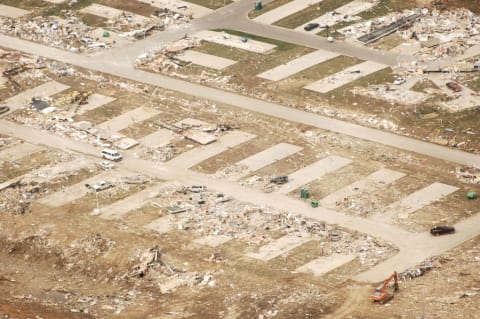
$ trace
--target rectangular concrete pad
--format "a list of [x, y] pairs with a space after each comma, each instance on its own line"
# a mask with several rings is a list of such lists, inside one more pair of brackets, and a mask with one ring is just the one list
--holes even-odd
[[[274, 49], [276, 46], [272, 44], [249, 39], [247, 42], [242, 42], [240, 36], [228, 34], [222, 32], [208, 31], [200, 31], [202, 32], [195, 33], [194, 36], [206, 41], [233, 47], [253, 52], [260, 53], [266, 53]], [[227, 38], [225, 39], [224, 35], [227, 35]]]
[[2, 16], [12, 18], [18, 18], [27, 14], [31, 12], [26, 10], [25, 10], [15, 7], [0, 4], [0, 16]]
[[237, 131], [233, 131], [221, 137], [215, 142], [183, 153], [169, 161], [168, 163], [178, 168], [182, 168], [186, 169], [191, 167], [209, 158], [219, 154], [229, 149], [230, 148], [245, 142], [256, 136], [245, 132]]
[[292, 75], [302, 71], [315, 65], [326, 61], [340, 55], [336, 53], [323, 50], [318, 50], [311, 53], [307, 54], [271, 69], [257, 75], [258, 77], [273, 81], [278, 81], [288, 77]]
[[86, 13], [109, 19], [115, 18], [119, 16], [123, 13], [127, 13], [132, 15], [132, 23], [142, 23], [147, 22], [148, 18], [140, 15], [134, 14], [130, 12], [121, 10], [111, 7], [94, 3], [78, 11]]
[[141, 191], [134, 194], [123, 199], [101, 208], [101, 212], [100, 216], [107, 219], [120, 218], [125, 215], [129, 212], [136, 209], [141, 208], [147, 201], [160, 195], [164, 192], [161, 191], [172, 185], [172, 183], [164, 183], [158, 185], [150, 186]]
[[[348, 16], [350, 17], [369, 9], [373, 7], [376, 4], [371, 2], [360, 0], [353, 0], [352, 2], [345, 4], [345, 5], [335, 9], [335, 13], [339, 13], [335, 16], [340, 17]], [[294, 29], [297, 31], [309, 32], [304, 30], [304, 26], [310, 23], [319, 23], [320, 26], [329, 25], [327, 26], [332, 26], [341, 21], [336, 20], [334, 16], [329, 12], [302, 25]]]
[[326, 93], [333, 90], [343, 86], [351, 82], [388, 67], [387, 65], [382, 64], [370, 61], [368, 61], [352, 66], [332, 75], [328, 76], [306, 86], [303, 88], [321, 93]]
[[289, 175], [289, 181], [285, 184], [280, 187], [278, 191], [281, 193], [286, 194], [301, 186], [321, 177], [326, 174], [341, 168], [353, 162], [349, 159], [337, 156], [330, 156], [299, 170]]
[[304, 9], [308, 7], [323, 1], [324, 0], [294, 0], [274, 9], [267, 12], [253, 19], [257, 22], [268, 24], [271, 24], [281, 19]]
[[133, 124], [146, 120], [160, 113], [157, 110], [145, 107], [142, 106], [113, 118], [98, 125], [99, 127], [112, 133], [117, 132], [123, 129], [128, 127]]
[[[172, 11], [181, 13], [185, 15], [191, 15], [195, 18], [198, 18], [207, 14], [211, 13], [213, 10], [200, 5], [189, 2], [178, 0], [137, 0], [140, 2], [146, 3], [152, 6], [160, 8], [166, 8]], [[178, 8], [186, 5], [186, 9], [180, 9]]]
[[43, 149], [43, 147], [36, 145], [28, 143], [20, 143], [22, 144], [17, 144], [13, 146], [0, 151], [0, 160], [7, 160], [12, 161], [20, 159], [23, 157], [30, 155]]
[[313, 274], [316, 276], [320, 276], [329, 272], [357, 258], [353, 255], [344, 255], [336, 254], [330, 256], [317, 258], [308, 263], [297, 268], [293, 273], [302, 273]]
[[302, 147], [286, 143], [281, 143], [276, 145], [236, 163], [236, 165], [245, 166], [248, 168], [241, 176], [246, 176], [252, 172], [269, 165], [298, 152], [302, 150]]
[[214, 69], [220, 70], [232, 65], [236, 63], [237, 61], [232, 60], [209, 54], [207, 54], [191, 50], [185, 50], [180, 54], [175, 56], [178, 59], [184, 61], [191, 62], [194, 64]]
[[86, 112], [97, 108], [112, 102], [116, 100], [116, 98], [99, 94], [93, 93], [88, 99], [88, 103], [80, 106], [78, 114], [82, 114]]
[[174, 136], [170, 130], [166, 129], [159, 129], [159, 130], [153, 133], [143, 137], [140, 141], [143, 145], [150, 147], [155, 146], [160, 146], [169, 144], [174, 137]]
[[58, 4], [65, 2], [67, 0], [41, 0], [43, 1], [51, 3]]
[[144, 227], [148, 229], [153, 230], [159, 233], [166, 233], [173, 229], [173, 227], [170, 223], [170, 216], [165, 216], [157, 219], [146, 225]]
[[286, 235], [275, 240], [268, 244], [261, 247], [260, 248], [258, 253], [247, 253], [246, 256], [256, 259], [264, 261], [268, 261], [281, 255], [287, 253], [291, 250], [309, 241], [311, 239], [308, 237], [301, 237]]
[[403, 173], [387, 169], [380, 169], [363, 179], [353, 183], [323, 198], [320, 202], [321, 206], [327, 207], [334, 208], [337, 202], [341, 202], [345, 198], [350, 196], [356, 194], [363, 192], [371, 192], [379, 189], [384, 187], [389, 184], [405, 176], [405, 174]]
[[113, 172], [109, 172], [97, 175], [73, 185], [39, 199], [38, 202], [42, 204], [54, 207], [62, 206], [63, 205], [76, 200], [84, 196], [88, 193], [89, 189], [84, 184], [93, 184], [103, 180], [107, 181], [111, 181], [114, 177], [119, 176], [120, 172], [115, 172], [111, 171]]
[[36, 87], [29, 89], [2, 102], [2, 104], [9, 106], [11, 110], [15, 110], [28, 105], [33, 97], [46, 97], [62, 92], [70, 87], [55, 81], [50, 81]]
[[458, 187], [436, 182], [411, 194], [392, 204], [387, 208], [385, 213], [381, 213], [377, 215], [387, 218], [399, 217], [400, 218], [407, 218], [412, 213], [434, 202], [439, 200], [444, 196], [446, 196], [458, 190]]
[[231, 240], [233, 238], [232, 237], [224, 235], [211, 235], [209, 236], [205, 236], [194, 240], [194, 244], [195, 243], [202, 245], [213, 247], [217, 247]]

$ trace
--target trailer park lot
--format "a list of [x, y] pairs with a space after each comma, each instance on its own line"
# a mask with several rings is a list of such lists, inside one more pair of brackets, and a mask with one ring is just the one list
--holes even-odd
[[[420, 47], [417, 54], [399, 54], [399, 64], [365, 60], [337, 52], [334, 48], [319, 49], [231, 30], [205, 29], [142, 51], [147, 41], [184, 33], [182, 28], [215, 14], [224, 3], [208, 6], [179, 1], [126, 1], [121, 7], [118, 1], [101, 1], [71, 10], [97, 33], [110, 32], [105, 46], [93, 38], [78, 45], [51, 30], [48, 34], [63, 38], [52, 47], [40, 38], [0, 31], [0, 71], [11, 70], [0, 79], [0, 105], [10, 109], [0, 116], [0, 290], [0, 315], [6, 318], [308, 318], [357, 318], [404, 317], [447, 318], [453, 311], [463, 318], [474, 318], [479, 309], [479, 198], [467, 199], [467, 193], [480, 193], [478, 72], [428, 72], [433, 64], [448, 63], [446, 57]], [[361, 23], [375, 19], [361, 13], [379, 5], [377, 1], [342, 1], [336, 9], [344, 19], [328, 12], [287, 27], [294, 14], [322, 2], [293, 1], [280, 5], [267, 1], [264, 13], [251, 11], [251, 22], [276, 25], [304, 34], [303, 26], [311, 21], [349, 27], [351, 33], [363, 31]], [[400, 291], [387, 306], [373, 304], [367, 299], [376, 286], [396, 270], [400, 276]], [[1, 3], [1, 13], [15, 19], [60, 7], [62, 1], [26, 2], [14, 7], [7, 1]], [[418, 45], [396, 33], [368, 47], [393, 53]], [[470, 48], [449, 60], [473, 68], [478, 37], [472, 36]], [[136, 52], [129, 66], [101, 61], [122, 51]], [[438, 225], [456, 226], [455, 234], [437, 237], [430, 235], [429, 229]], [[105, 161], [100, 154], [103, 148], [117, 149], [124, 157], [118, 162]], [[346, 121], [328, 130], [321, 126], [326, 116]], [[455, 94], [444, 85], [452, 80], [461, 83], [463, 91]], [[143, 39], [133, 35], [161, 22], [163, 28], [150, 29]], [[173, 88], [179, 79], [187, 87], [214, 95]], [[406, 143], [399, 146], [387, 139], [397, 133]], [[368, 137], [361, 124], [380, 137]], [[466, 12], [446, 11], [452, 19]], [[187, 5], [184, 14], [174, 14], [180, 5]], [[406, 79], [405, 84], [392, 84], [398, 76]], [[442, 19], [427, 12], [422, 19]], [[353, 46], [362, 45], [348, 38], [342, 41]], [[166, 6], [165, 15], [151, 14]], [[274, 182], [285, 175], [287, 183]]]

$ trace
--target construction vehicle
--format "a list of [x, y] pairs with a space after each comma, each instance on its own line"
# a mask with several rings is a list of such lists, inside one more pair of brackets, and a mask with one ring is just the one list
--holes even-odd
[[387, 287], [389, 283], [393, 280], [394, 280], [394, 292], [396, 292], [399, 290], [398, 281], [398, 276], [396, 271], [394, 271], [394, 273], [385, 280], [382, 285], [378, 286], [375, 290], [374, 294], [370, 296], [370, 299], [374, 302], [386, 303], [387, 302], [392, 299], [393, 299], [394, 295], [392, 294], [388, 294], [387, 291]]

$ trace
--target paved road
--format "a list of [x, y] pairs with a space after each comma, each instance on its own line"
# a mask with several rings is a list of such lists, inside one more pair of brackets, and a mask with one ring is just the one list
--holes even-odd
[[146, 52], [161, 43], [177, 40], [187, 34], [192, 34], [201, 30], [214, 29], [229, 29], [241, 31], [247, 33], [283, 41], [316, 49], [323, 49], [343, 55], [354, 57], [363, 60], [368, 60], [391, 66], [396, 66], [399, 60], [404, 61], [410, 57], [392, 52], [388, 52], [376, 50], [342, 41], [336, 41], [330, 44], [325, 38], [304, 32], [298, 32], [293, 30], [271, 25], [263, 24], [248, 19], [247, 14], [254, 6], [255, 0], [240, 0], [215, 11], [208, 15], [195, 20], [188, 24], [166, 30], [168, 31], [155, 34], [143, 40], [138, 41], [132, 44], [127, 44], [109, 51], [97, 54], [97, 58], [110, 62], [113, 56], [117, 62], [128, 63], [132, 61], [140, 54]]
[[[330, 224], [336, 224], [346, 228], [365, 233], [392, 243], [400, 250], [398, 254], [354, 278], [359, 281], [376, 282], [383, 280], [394, 270], [401, 271], [418, 263], [426, 258], [437, 255], [455, 247], [465, 241], [478, 235], [480, 228], [480, 213], [461, 222], [456, 225], [457, 233], [453, 235], [442, 237], [431, 237], [428, 232], [420, 233], [412, 233], [382, 222], [348, 215], [321, 207], [313, 208], [306, 202], [277, 193], [266, 194], [259, 190], [242, 186], [234, 182], [214, 179], [209, 175], [182, 169], [168, 164], [160, 164], [140, 159], [124, 154], [124, 160], [116, 165], [121, 169], [134, 172], [169, 181], [175, 181], [185, 184], [199, 184], [206, 185], [208, 189], [221, 192], [240, 201], [254, 204], [260, 206], [269, 206], [284, 211], [290, 211], [306, 217]], [[19, 138], [33, 144], [44, 146], [66, 152], [81, 154], [90, 158], [100, 158], [100, 149], [88, 144], [75, 141], [27, 126], [17, 124], [0, 119], [0, 133]]]
[[133, 80], [172, 90], [186, 93], [200, 98], [204, 98], [238, 107], [243, 109], [260, 113], [294, 122], [300, 123], [374, 142], [432, 157], [464, 165], [480, 167], [480, 156], [469, 153], [395, 134], [366, 127], [291, 108], [245, 96], [176, 79], [135, 69], [131, 66], [118, 63], [114, 60], [110, 61], [98, 60], [92, 57], [87, 57], [49, 47], [12, 37], [0, 35], [0, 45], [6, 47], [65, 62], [82, 67]]

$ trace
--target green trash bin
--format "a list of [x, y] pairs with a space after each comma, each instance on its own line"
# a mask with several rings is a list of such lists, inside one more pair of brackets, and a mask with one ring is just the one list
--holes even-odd
[[319, 206], [319, 205], [318, 201], [314, 200], [312, 200], [311, 203], [311, 207], [315, 208]]
[[263, 9], [263, 6], [261, 1], [256, 1], [255, 4], [255, 10], [258, 10], [256, 11]]
[[301, 188], [300, 192], [301, 198], [306, 198], [306, 199], [310, 197], [308, 190], [309, 189], [303, 188]]
[[103, 37], [109, 37], [110, 35], [111, 34], [107, 31], [104, 31], [103, 33]]
[[477, 194], [475, 192], [471, 191], [467, 193], [467, 198], [470, 200], [472, 200], [476, 198], [477, 196]]

